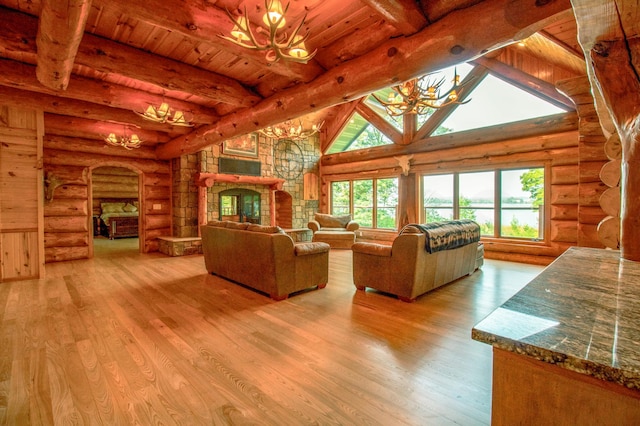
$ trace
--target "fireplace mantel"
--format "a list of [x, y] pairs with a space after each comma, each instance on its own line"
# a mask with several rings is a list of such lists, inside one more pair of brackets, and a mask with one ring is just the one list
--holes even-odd
[[211, 187], [216, 182], [246, 184], [255, 184], [268, 186], [270, 190], [269, 204], [270, 216], [270, 223], [273, 227], [276, 223], [275, 214], [275, 191], [282, 190], [285, 180], [280, 178], [238, 175], [214, 173], [197, 173], [195, 177], [196, 186], [199, 186], [198, 197], [198, 222], [200, 226], [207, 223], [207, 192], [206, 188]]
[[203, 187], [211, 187], [216, 182], [232, 183], [253, 184], [269, 186], [270, 190], [282, 190], [285, 179], [270, 177], [249, 176], [215, 173], [197, 173], [195, 177], [196, 185]]

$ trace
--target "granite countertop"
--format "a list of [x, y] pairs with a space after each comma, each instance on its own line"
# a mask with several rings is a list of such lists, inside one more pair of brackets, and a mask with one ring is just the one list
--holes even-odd
[[587, 248], [570, 248], [514, 296], [476, 325], [472, 331], [472, 338], [505, 350], [529, 356], [573, 371], [620, 384], [632, 389], [640, 389], [640, 263], [621, 259], [619, 251]]

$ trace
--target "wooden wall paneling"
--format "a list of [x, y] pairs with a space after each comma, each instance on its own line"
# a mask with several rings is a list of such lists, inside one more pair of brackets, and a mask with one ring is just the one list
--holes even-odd
[[89, 245], [89, 237], [87, 232], [66, 232], [62, 233], [50, 232], [44, 233], [44, 242], [45, 248], [58, 247], [85, 247]]
[[578, 217], [578, 205], [577, 204], [573, 205], [552, 205], [550, 210], [551, 220], [573, 220], [577, 221]]
[[62, 261], [74, 260], [81, 259], [89, 258], [89, 247], [88, 246], [84, 247], [50, 247], [45, 249], [45, 261], [48, 263]]
[[0, 110], [0, 251], [1, 255], [0, 268], [0, 281], [14, 280], [44, 277], [43, 259], [44, 241], [40, 238], [42, 222], [42, 172], [41, 168], [42, 150], [41, 132], [37, 127], [42, 125], [42, 111], [26, 110], [1, 105]]
[[89, 232], [88, 222], [86, 216], [45, 216], [44, 220], [45, 226], [45, 232]]
[[607, 215], [601, 210], [599, 215], [593, 211], [599, 208], [599, 201], [601, 194], [608, 188], [600, 179], [600, 171], [608, 159], [605, 152], [604, 145], [606, 141], [591, 92], [591, 88], [587, 75], [559, 83], [560, 90], [565, 92], [574, 101], [579, 118], [578, 125], [580, 135], [579, 140], [579, 184], [578, 193], [579, 197], [578, 220], [578, 246], [604, 248], [603, 244], [598, 240], [597, 227], [593, 222], [593, 216], [603, 218]]
[[[82, 217], [70, 217], [66, 220], [60, 217], [48, 215], [45, 219], [47, 234], [47, 261], [66, 260], [92, 256], [92, 237], [91, 216], [98, 211], [101, 197], [113, 199], [123, 198], [140, 200], [140, 227], [139, 234], [141, 250], [146, 252], [157, 251], [157, 243], [146, 244], [146, 215], [165, 215], [148, 221], [150, 226], [158, 226], [171, 220], [170, 194], [171, 174], [169, 162], [157, 160], [153, 158], [136, 158], [135, 153], [107, 150], [97, 147], [95, 141], [89, 141], [79, 138], [63, 138], [72, 144], [60, 143], [61, 137], [48, 137], [45, 147], [45, 167], [47, 172], [57, 176], [67, 183], [84, 184], [84, 189], [75, 188], [73, 194], [69, 193], [70, 189], [61, 188], [60, 197], [64, 200], [68, 200], [70, 210], [78, 201], [69, 201], [85, 193], [84, 199], [88, 201], [86, 212]], [[65, 211], [65, 207], [51, 206], [48, 211]], [[170, 235], [170, 228], [163, 227], [160, 235]], [[75, 244], [85, 244], [88, 240], [88, 246], [85, 250]], [[91, 192], [88, 186], [89, 180], [89, 170], [91, 170]], [[86, 233], [86, 239], [79, 237], [78, 233]], [[74, 245], [65, 248], [65, 243]], [[140, 186], [140, 179], [145, 184]], [[65, 146], [72, 150], [64, 150]], [[161, 206], [158, 210], [153, 207]]]
[[39, 276], [39, 262], [34, 260], [34, 256], [37, 260], [38, 247], [39, 243], [38, 238], [38, 231], [6, 232], [0, 233], [0, 247], [2, 247], [2, 272], [0, 276], [4, 282], [5, 281], [34, 278]]
[[551, 184], [579, 184], [579, 167], [577, 163], [573, 164], [563, 165], [558, 165], [551, 168]]

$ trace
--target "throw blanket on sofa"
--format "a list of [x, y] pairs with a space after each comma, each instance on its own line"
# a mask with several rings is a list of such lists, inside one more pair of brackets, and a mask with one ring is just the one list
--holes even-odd
[[457, 220], [441, 222], [435, 222], [424, 224], [408, 224], [402, 229], [401, 233], [414, 231], [415, 228], [426, 235], [425, 248], [429, 253], [460, 247], [480, 240], [480, 228], [478, 224], [471, 220], [464, 219], [462, 220]]

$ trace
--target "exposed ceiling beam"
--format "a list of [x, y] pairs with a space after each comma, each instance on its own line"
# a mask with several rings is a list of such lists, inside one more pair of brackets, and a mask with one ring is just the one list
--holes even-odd
[[423, 14], [422, 10], [418, 6], [417, 2], [413, 0], [361, 0], [366, 4], [382, 16], [395, 27], [399, 29], [404, 35], [410, 35], [419, 31], [427, 25], [427, 21]]
[[36, 41], [38, 54], [36, 75], [39, 81], [46, 87], [63, 90], [67, 88], [73, 67], [78, 47], [84, 34], [85, 25], [91, 8], [91, 0], [43, 0], [40, 16]]
[[[369, 54], [354, 59], [330, 70], [310, 83], [296, 86], [264, 100], [253, 107], [222, 117], [218, 123], [200, 128], [191, 134], [180, 137], [158, 147], [158, 158], [172, 158], [191, 153], [234, 136], [247, 133], [327, 107], [354, 99], [401, 81], [405, 81], [446, 67], [473, 59], [489, 51], [509, 44], [526, 37], [548, 24], [547, 19], [570, 8], [569, 0], [556, 0], [532, 8], [529, 0], [498, 0], [482, 3], [452, 13], [413, 36], [395, 39], [381, 45]], [[476, 26], [489, 28], [493, 30], [471, 34], [460, 22], [473, 22]]]
[[[128, 124], [149, 130], [153, 130], [161, 132], [167, 132], [166, 125], [148, 121], [129, 110], [119, 109], [92, 103], [58, 97], [57, 96], [41, 94], [34, 97], [32, 92], [17, 89], [4, 86], [0, 86], [0, 98], [3, 104], [14, 106], [19, 108], [40, 109], [47, 112], [75, 117], [88, 118], [100, 121], [109, 121], [117, 123]], [[190, 128], [176, 127], [171, 130], [169, 137], [191, 132]]]
[[[102, 72], [116, 74], [153, 84], [163, 89], [195, 93], [202, 97], [237, 106], [248, 107], [262, 99], [233, 79], [176, 61], [89, 34], [85, 34], [79, 46], [75, 61], [76, 65], [83, 65]], [[0, 7], [0, 40], [0, 48], [22, 53], [25, 57], [32, 55], [32, 64], [36, 62], [35, 56], [37, 51], [35, 40], [37, 32], [38, 20], [28, 15]]]
[[397, 144], [402, 144], [403, 138], [403, 134], [381, 116], [374, 111], [364, 102], [361, 102], [356, 105], [356, 110], [360, 115], [394, 143]]
[[[141, 111], [149, 104], [158, 105], [166, 98], [145, 91], [133, 89], [119, 85], [75, 75], [71, 79], [68, 88], [63, 91], [50, 89], [39, 83], [36, 78], [34, 66], [6, 59], [0, 59], [0, 85], [26, 90], [34, 92], [95, 103], [106, 106], [132, 110]], [[169, 102], [173, 109], [184, 111], [189, 111], [194, 123], [211, 123], [217, 121], [218, 115], [211, 109], [192, 103], [186, 102], [172, 98]], [[163, 124], [167, 132], [174, 128], [168, 124]]]
[[160, 132], [133, 127], [128, 127], [122, 124], [68, 116], [51, 113], [44, 113], [45, 127], [45, 134], [49, 134], [87, 139], [93, 139], [100, 140], [113, 131], [120, 136], [126, 128], [129, 134], [135, 133], [146, 143], [145, 146], [156, 145], [157, 143], [166, 142], [167, 138], [166, 134]]
[[[132, 17], [148, 22], [189, 38], [209, 44], [216, 43], [216, 48], [260, 65], [264, 64], [266, 60], [262, 52], [243, 48], [232, 43], [224, 41], [218, 37], [226, 29], [230, 30], [233, 25], [226, 14], [211, 2], [211, 6], [203, 5], [198, 2], [182, 2], [178, 8], [174, 3], [163, 0], [146, 0], [142, 2], [127, 0], [94, 0], [94, 5], [110, 9], [122, 10]], [[310, 81], [323, 72], [322, 68], [312, 60], [309, 64], [287, 63], [280, 61], [269, 65], [270, 72], [305, 82]]]
[[497, 77], [506, 81], [560, 108], [567, 110], [575, 110], [575, 105], [570, 99], [558, 91], [555, 86], [501, 62], [495, 59], [480, 57], [474, 60], [474, 62], [487, 68]]
[[[437, 109], [417, 131], [413, 138], [413, 142], [429, 137], [455, 110], [457, 106], [456, 104], [452, 104], [443, 108]], [[481, 83], [488, 73], [487, 68], [482, 66], [475, 66], [472, 71], [468, 74], [462, 82], [462, 85], [464, 89], [460, 95], [459, 102], [464, 102], [476, 87]]]
[[330, 108], [327, 112], [327, 124], [321, 133], [321, 151], [324, 155], [335, 140], [346, 126], [355, 111], [358, 104], [364, 101], [364, 96], [363, 98], [337, 105]]

